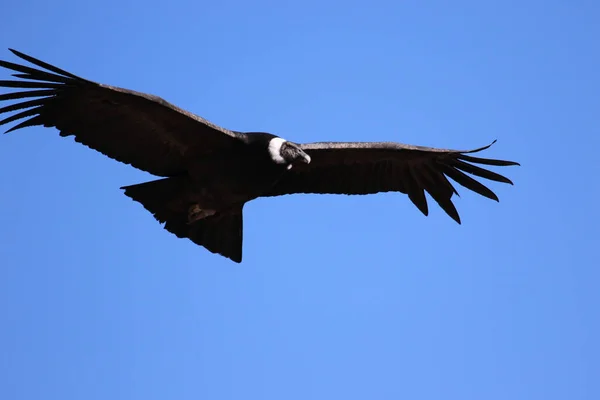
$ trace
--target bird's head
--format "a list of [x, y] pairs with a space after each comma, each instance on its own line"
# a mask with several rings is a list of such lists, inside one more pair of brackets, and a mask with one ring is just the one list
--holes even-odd
[[278, 164], [286, 164], [288, 169], [292, 168], [293, 165], [300, 163], [310, 164], [312, 158], [307, 154], [296, 144], [288, 141], [279, 137], [275, 137], [270, 140], [268, 146], [269, 155], [274, 162]]

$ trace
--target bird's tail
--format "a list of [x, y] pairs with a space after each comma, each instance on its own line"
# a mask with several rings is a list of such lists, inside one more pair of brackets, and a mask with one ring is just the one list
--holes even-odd
[[121, 187], [127, 196], [143, 205], [160, 223], [166, 223], [163, 228], [181, 238], [186, 238], [214, 253], [221, 255], [239, 263], [242, 259], [243, 219], [243, 205], [224, 210], [214, 211], [199, 210], [192, 202], [188, 201], [190, 184], [187, 177], [171, 177], [143, 183]]

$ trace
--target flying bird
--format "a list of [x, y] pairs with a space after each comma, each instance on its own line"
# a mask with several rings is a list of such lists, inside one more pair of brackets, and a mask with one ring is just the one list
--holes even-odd
[[124, 194], [142, 205], [170, 232], [180, 238], [187, 238], [196, 244], [238, 263], [242, 261], [243, 206], [255, 198], [301, 193], [361, 195], [389, 192], [403, 192], [424, 215], [428, 216], [428, 205], [425, 192], [459, 225], [461, 220], [451, 198], [458, 193], [449, 179], [483, 196], [498, 201], [496, 194], [473, 177], [511, 184], [508, 178], [477, 165], [498, 166], [520, 165], [516, 162], [475, 157], [471, 154], [487, 149], [495, 142], [480, 148], [464, 151], [417, 146], [393, 142], [332, 142], [296, 143], [267, 132], [240, 132], [218, 126], [157, 96], [95, 82], [85, 79], [13, 49], [8, 49], [15, 55], [41, 69], [0, 60], [0, 66], [13, 71], [15, 80], [0, 80], [0, 86], [18, 90], [0, 94], [0, 104], [12, 99], [18, 101], [0, 108], [0, 114], [19, 111], [0, 121], [1, 125], [24, 119], [4, 133], [32, 126], [55, 127], [63, 137], [73, 136], [74, 140], [113, 159], [150, 173], [161, 179], [122, 187]]

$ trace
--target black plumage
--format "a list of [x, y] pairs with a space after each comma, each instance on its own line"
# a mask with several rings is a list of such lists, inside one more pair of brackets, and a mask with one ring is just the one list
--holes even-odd
[[460, 216], [451, 199], [458, 193], [449, 179], [485, 197], [498, 201], [497, 195], [473, 177], [511, 184], [510, 179], [482, 167], [520, 165], [516, 162], [481, 158], [469, 155], [487, 149], [490, 145], [472, 150], [464, 151], [415, 146], [391, 142], [327, 142], [296, 144], [269, 133], [228, 130], [173, 105], [160, 97], [94, 82], [77, 76], [15, 50], [11, 50], [15, 55], [45, 70], [0, 60], [0, 66], [18, 72], [12, 75], [20, 80], [1, 80], [0, 87], [25, 89], [0, 95], [0, 102], [11, 100], [21, 101], [0, 108], [0, 113], [17, 112], [1, 121], [0, 125], [24, 119], [6, 132], [37, 125], [57, 128], [61, 136], [73, 136], [75, 140], [111, 158], [158, 176], [163, 179], [123, 187], [127, 196], [140, 203], [165, 225], [166, 230], [237, 262], [242, 261], [243, 205], [256, 198], [300, 193], [363, 195], [384, 192], [404, 192], [423, 214], [428, 215], [427, 192], [450, 217], [460, 224]]

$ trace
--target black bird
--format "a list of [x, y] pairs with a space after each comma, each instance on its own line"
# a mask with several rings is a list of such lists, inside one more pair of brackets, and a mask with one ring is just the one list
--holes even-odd
[[6, 132], [37, 125], [57, 128], [61, 136], [73, 136], [75, 140], [111, 158], [163, 178], [123, 187], [125, 195], [142, 204], [168, 231], [236, 262], [242, 261], [243, 206], [254, 198], [300, 193], [362, 195], [391, 191], [405, 193], [422, 213], [428, 216], [427, 192], [450, 217], [460, 224], [460, 217], [452, 201], [453, 194], [458, 194], [448, 178], [481, 195], [497, 201], [497, 196], [488, 188], [466, 173], [490, 180], [512, 184], [508, 178], [476, 165], [507, 166], [520, 164], [515, 162], [475, 157], [467, 153], [476, 153], [493, 145], [467, 151], [432, 148], [389, 142], [325, 142], [298, 144], [268, 133], [232, 131], [215, 125], [156, 96], [94, 82], [75, 75], [10, 48], [11, 53], [45, 70], [0, 60], [0, 66], [17, 72], [13, 76], [24, 80], [0, 80], [0, 86], [26, 90], [0, 94], [0, 101], [29, 99], [0, 108], [0, 114], [15, 111], [20, 111], [0, 121], [0, 125], [27, 118]]

